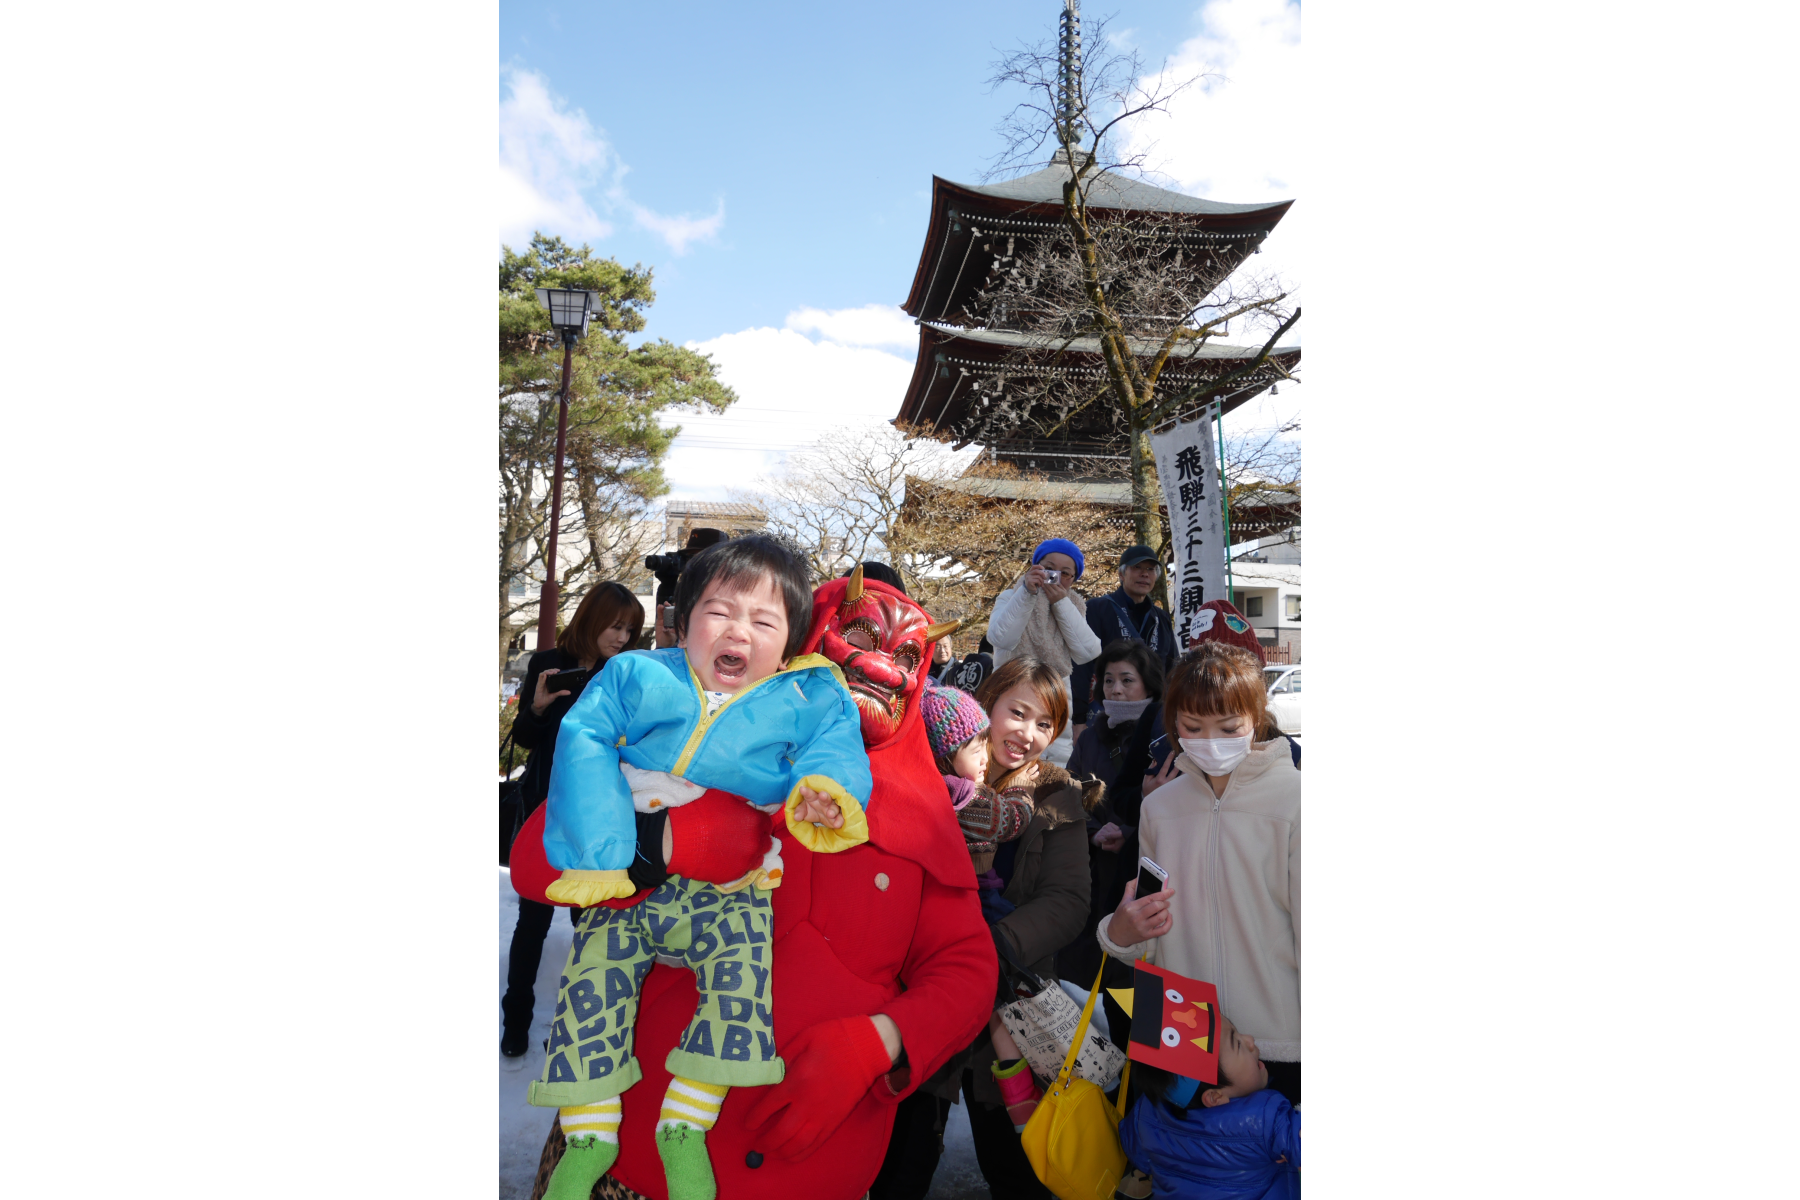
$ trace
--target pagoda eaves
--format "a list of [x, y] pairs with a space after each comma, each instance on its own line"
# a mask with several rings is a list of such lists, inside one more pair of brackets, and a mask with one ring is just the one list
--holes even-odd
[[[962, 184], [934, 176], [932, 207], [927, 236], [903, 310], [917, 319], [956, 324], [972, 323], [967, 307], [1000, 258], [1009, 256], [1008, 240], [1049, 234], [1062, 224], [1062, 188], [1070, 173], [1060, 160], [1038, 171], [1001, 183], [981, 186]], [[1098, 220], [1113, 214], [1167, 214], [1190, 229], [1193, 248], [1210, 255], [1230, 272], [1255, 249], [1286, 213], [1294, 201], [1244, 204], [1213, 201], [1164, 189], [1110, 171], [1089, 178], [1088, 207]]]
[[[977, 440], [1004, 455], [1032, 453], [1076, 462], [1118, 452], [1125, 442], [1120, 411], [1111, 398], [1107, 371], [1096, 337], [1064, 337], [1000, 330], [967, 329], [920, 323], [921, 339], [914, 370], [895, 423], [917, 434], [964, 444]], [[1234, 372], [1260, 356], [1262, 347], [1191, 341], [1177, 346], [1157, 379], [1158, 394], [1170, 396]], [[1209, 390], [1171, 418], [1188, 417], [1216, 399], [1228, 413], [1291, 374], [1301, 361], [1300, 347], [1278, 347], [1263, 366], [1217, 391]], [[1006, 390], [1009, 382], [1027, 381], [1043, 393], [1026, 417], [1000, 429], [984, 414]], [[1130, 339], [1133, 352], [1149, 356], [1157, 346], [1147, 340]], [[1108, 395], [1084, 406], [1083, 393]]]

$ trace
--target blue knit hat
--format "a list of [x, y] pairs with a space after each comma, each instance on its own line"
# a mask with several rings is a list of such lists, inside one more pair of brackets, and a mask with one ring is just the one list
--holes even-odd
[[959, 689], [931, 684], [926, 689], [920, 701], [922, 717], [934, 756], [948, 759], [969, 742], [989, 728], [989, 717], [973, 696]]
[[1040, 543], [1033, 552], [1031, 561], [1034, 566], [1050, 553], [1062, 553], [1071, 558], [1075, 565], [1075, 576], [1078, 580], [1084, 572], [1084, 557], [1080, 549], [1071, 541], [1061, 538], [1051, 538]]

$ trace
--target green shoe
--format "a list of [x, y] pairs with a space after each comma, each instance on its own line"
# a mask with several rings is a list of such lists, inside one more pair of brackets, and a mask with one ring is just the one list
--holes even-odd
[[595, 1185], [617, 1159], [618, 1143], [602, 1141], [596, 1134], [569, 1140], [547, 1186], [543, 1200], [588, 1200]]
[[[656, 1142], [658, 1151], [664, 1165], [670, 1200], [716, 1200], [716, 1185], [705, 1144], [704, 1131], [684, 1126], [675, 1126], [658, 1131]], [[547, 1193], [545, 1200], [551, 1200]]]

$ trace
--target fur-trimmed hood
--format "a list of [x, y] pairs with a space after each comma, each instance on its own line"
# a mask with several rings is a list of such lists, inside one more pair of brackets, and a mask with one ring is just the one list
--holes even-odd
[[[1096, 780], [1077, 780], [1061, 767], [1040, 759], [1037, 782], [1029, 791], [1034, 809], [1044, 817], [1048, 828], [1054, 828], [1072, 821], [1082, 821], [1099, 806], [1104, 796], [1104, 785]], [[1012, 792], [1027, 790], [1021, 785], [1012, 785], [1002, 790]]]

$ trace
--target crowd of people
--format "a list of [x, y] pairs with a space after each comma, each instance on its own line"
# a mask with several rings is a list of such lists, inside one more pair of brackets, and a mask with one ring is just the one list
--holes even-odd
[[[933, 622], [886, 564], [866, 563], [815, 590], [803, 560], [774, 537], [697, 534], [646, 632], [643, 605], [617, 582], [589, 591], [555, 647], [531, 657], [513, 736], [530, 754], [522, 793], [530, 814], [511, 850], [520, 903], [503, 1006], [503, 1056], [545, 1055], [530, 1101], [559, 1109], [536, 1192], [553, 1200], [666, 1194], [674, 1200], [806, 1195], [924, 1200], [936, 1172], [952, 1105], [965, 1103], [979, 1168], [994, 1199], [1049, 1197], [1020, 1140], [1046, 1085], [1000, 1016], [1030, 981], [1085, 999], [1097, 975], [1105, 1034], [1123, 1050], [1133, 1021], [1114, 997], [1141, 961], [1215, 986], [1220, 1010], [1215, 1076], [1198, 1080], [1134, 1063], [1117, 1131], [1130, 1166], [1117, 1195], [1222, 1198], [1299, 1196], [1300, 746], [1270, 719], [1256, 633], [1227, 601], [1209, 602], [1190, 645], [1178, 648], [1168, 613], [1152, 601], [1161, 566], [1149, 546], [1120, 555], [1116, 589], [1089, 600], [1079, 590], [1088, 562], [1075, 542], [1049, 538], [996, 600], [977, 648], [957, 658], [952, 622]], [[577, 928], [547, 1044], [529, 1046], [542, 941], [560, 904]], [[1160, 890], [1138, 896], [1147, 869], [1160, 875]]]

